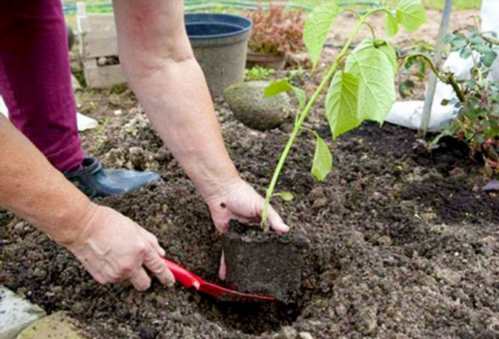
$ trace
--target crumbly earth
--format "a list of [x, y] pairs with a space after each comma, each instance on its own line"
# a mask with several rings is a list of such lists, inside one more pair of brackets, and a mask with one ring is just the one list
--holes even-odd
[[[31, 226], [7, 212], [0, 212], [0, 282], [42, 306], [48, 312], [67, 310], [94, 338], [270, 338], [287, 326], [311, 334], [313, 338], [498, 338], [499, 332], [499, 199], [496, 193], [484, 194], [480, 189], [487, 180], [480, 172], [480, 164], [470, 159], [465, 147], [447, 139], [431, 154], [426, 152], [412, 131], [386, 124], [382, 127], [368, 123], [355, 132], [348, 134], [331, 144], [336, 168], [323, 184], [314, 183], [309, 173], [314, 141], [305, 132], [293, 149], [277, 189], [294, 192], [295, 198], [290, 204], [276, 199], [273, 203], [288, 224], [305, 233], [311, 242], [302, 286], [303, 298], [301, 307], [284, 309], [269, 305], [239, 305], [219, 303], [178, 286], [166, 290], [156, 283], [145, 293], [136, 292], [129, 286], [98, 286], [73, 257]], [[84, 91], [80, 97], [81, 111], [98, 116], [103, 123], [99, 129], [87, 132], [83, 136], [85, 148], [109, 166], [158, 170], [165, 181], [121, 198], [102, 199], [100, 203], [116, 208], [157, 235], [169, 256], [202, 276], [215, 281], [221, 241], [214, 231], [207, 208], [170, 153], [164, 149], [130, 93]], [[291, 124], [264, 133], [251, 130], [238, 123], [224, 104], [219, 102], [217, 106], [229, 152], [244, 177], [263, 193]], [[326, 136], [328, 128], [318, 118], [324, 108], [318, 107], [308, 125]]]
[[271, 295], [277, 300], [287, 305], [301, 303], [301, 274], [306, 273], [305, 266], [310, 267], [313, 262], [305, 262], [304, 258], [307, 251], [308, 243], [305, 236], [296, 232], [296, 228], [292, 228], [287, 234], [281, 235], [274, 232], [262, 232], [260, 228], [240, 223], [236, 221], [231, 221], [229, 229], [224, 235], [222, 245], [226, 267], [226, 284], [240, 291], [263, 295]]

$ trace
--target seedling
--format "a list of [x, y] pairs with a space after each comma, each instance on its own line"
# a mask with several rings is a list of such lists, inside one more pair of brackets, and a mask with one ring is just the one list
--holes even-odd
[[[385, 32], [388, 37], [396, 36], [401, 25], [406, 31], [412, 32], [419, 28], [426, 20], [425, 10], [420, 0], [370, 0], [367, 5], [344, 5], [355, 1], [337, 1], [343, 5], [338, 5], [335, 0], [323, 1], [314, 8], [305, 22], [303, 36], [305, 45], [315, 70], [319, 62], [322, 50], [336, 17], [343, 12], [352, 12], [357, 18], [356, 24], [335, 60], [328, 66], [319, 85], [308, 99], [303, 90], [294, 86], [286, 79], [273, 82], [265, 90], [265, 95], [270, 96], [283, 92], [293, 92], [299, 102], [299, 112], [296, 117], [293, 129], [279, 159], [266, 192], [265, 203], [262, 215], [262, 229], [268, 230], [267, 217], [268, 207], [280, 175], [292, 146], [302, 130], [303, 124], [323, 91], [327, 89], [325, 101], [326, 113], [333, 139], [359, 126], [366, 120], [376, 121], [381, 124], [395, 101], [395, 76], [398, 71], [397, 55], [391, 43], [386, 38], [378, 38], [374, 29], [369, 23], [368, 19], [375, 14], [385, 15]], [[333, 167], [333, 157], [325, 140], [315, 133], [316, 143], [311, 172], [316, 180], [323, 182]], [[351, 52], [350, 48], [353, 41], [364, 26], [368, 27], [372, 36], [364, 40]]]

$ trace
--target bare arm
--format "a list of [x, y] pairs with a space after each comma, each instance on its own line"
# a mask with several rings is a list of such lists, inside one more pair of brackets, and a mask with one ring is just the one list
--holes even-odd
[[163, 284], [170, 284], [175, 280], [162, 261], [161, 256], [164, 252], [155, 237], [126, 217], [111, 209], [94, 204], [49, 163], [41, 153], [4, 117], [0, 115], [0, 206], [7, 208], [30, 222], [60, 244], [66, 247], [75, 255], [98, 282], [105, 283], [129, 280], [139, 291], [148, 288], [150, 284], [150, 279], [142, 266], [145, 266], [154, 273]]
[[114, 7], [117, 26], [120, 58], [130, 84], [159, 134], [206, 200], [217, 194], [228, 184], [238, 180], [239, 176], [225, 149], [211, 99], [202, 70], [194, 58], [185, 29], [184, 22], [183, 0], [114, 0]]
[[73, 240], [80, 231], [81, 220], [88, 219], [92, 205], [89, 199], [64, 178], [62, 174], [50, 165], [43, 155], [5, 118], [0, 116], [0, 205], [11, 210], [21, 217], [26, 219], [60, 243], [65, 244]]

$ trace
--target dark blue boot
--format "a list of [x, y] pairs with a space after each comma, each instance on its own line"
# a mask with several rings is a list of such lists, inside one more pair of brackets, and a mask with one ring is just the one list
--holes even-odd
[[85, 157], [80, 168], [73, 171], [64, 172], [65, 177], [73, 183], [84, 193], [91, 198], [98, 197], [115, 196], [134, 191], [150, 183], [160, 180], [160, 176], [156, 173], [149, 171], [140, 172], [131, 170], [117, 169], [104, 169], [99, 161], [93, 157]]

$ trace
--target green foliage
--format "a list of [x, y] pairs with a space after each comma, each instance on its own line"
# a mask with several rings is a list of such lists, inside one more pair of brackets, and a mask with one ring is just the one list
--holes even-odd
[[301, 89], [291, 84], [288, 79], [282, 79], [273, 82], [268, 86], [264, 90], [264, 96], [268, 97], [276, 95], [283, 92], [290, 92], [294, 94], [297, 99], [299, 104], [299, 108], [302, 109], [305, 104], [306, 98], [305, 92]]
[[329, 150], [327, 143], [316, 133], [316, 143], [311, 172], [312, 176], [318, 181], [324, 181], [325, 179], [332, 169], [332, 156]]
[[[262, 218], [262, 225], [267, 229], [266, 220], [268, 206], [286, 159], [312, 108], [324, 90], [327, 90], [325, 116], [329, 123], [333, 139], [357, 127], [366, 119], [382, 123], [395, 101], [395, 76], [398, 71], [397, 55], [392, 45], [387, 41], [376, 38], [374, 28], [370, 25], [373, 37], [363, 41], [351, 52], [350, 47], [352, 42], [372, 14], [383, 13], [387, 16], [386, 29], [391, 36], [397, 34], [399, 25], [411, 33], [426, 21], [426, 14], [420, 0], [396, 0], [384, 1], [378, 0], [366, 1], [364, 5], [359, 5], [359, 1], [342, 0], [340, 7], [335, 0], [323, 1], [310, 14], [305, 22], [303, 38], [311, 60], [315, 67], [318, 63], [323, 47], [337, 15], [346, 10], [357, 11], [358, 21], [348, 39], [334, 61], [329, 65], [319, 85], [312, 95], [307, 99], [304, 92], [300, 92], [285, 79], [274, 82], [265, 90], [265, 95], [274, 95], [283, 91], [297, 93], [301, 96], [303, 102], [297, 115], [293, 129], [281, 155], [266, 193], [266, 198]], [[316, 141], [311, 173], [316, 180], [323, 181], [333, 167], [333, 157], [325, 140], [315, 133]]]
[[[410, 58], [404, 63], [400, 73], [401, 79], [399, 82], [399, 93], [402, 98], [412, 97], [416, 88], [416, 81], [422, 81], [425, 79], [427, 72], [427, 63], [423, 60], [419, 58]], [[411, 49], [411, 53], [417, 54], [432, 55], [433, 51], [433, 46], [424, 41], [418, 41]]]
[[396, 9], [396, 16], [398, 23], [404, 27], [408, 32], [412, 32], [418, 29], [427, 19], [425, 10], [423, 6], [419, 0], [400, 0]]
[[[475, 9], [479, 9], [480, 7], [481, 0], [453, 0], [453, 6], [456, 10]], [[423, 2], [425, 6], [425, 7], [435, 9], [442, 9], [444, 5], [444, 0], [424, 0]]]
[[278, 196], [279, 197], [283, 200], [287, 202], [289, 202], [293, 200], [294, 199], [294, 195], [290, 192], [286, 191], [281, 191], [283, 192], [278, 192], [274, 193], [274, 196]]
[[365, 120], [372, 120], [382, 122], [392, 106], [396, 97], [394, 82], [394, 78], [393, 65], [386, 53], [372, 44], [370, 46], [366, 44], [366, 46], [355, 50], [347, 59], [345, 70], [358, 79], [359, 87], [357, 95], [358, 109], [357, 116], [360, 121]]
[[315, 67], [318, 63], [323, 46], [326, 42], [327, 36], [331, 29], [333, 23], [336, 17], [339, 12], [339, 8], [334, 1], [330, 1], [317, 6], [310, 15], [304, 26], [303, 39], [311, 60]]
[[326, 99], [326, 116], [329, 123], [333, 138], [336, 138], [342, 134], [360, 125], [361, 121], [358, 115], [358, 97], [359, 81], [357, 77], [350, 73], [340, 71], [336, 73], [331, 83]]
[[473, 154], [480, 154], [483, 158], [488, 172], [499, 174], [499, 82], [493, 80], [490, 76], [491, 68], [499, 53], [499, 41], [492, 37], [485, 36], [475, 30], [465, 32], [459, 32], [449, 35], [446, 39], [450, 46], [451, 51], [457, 52], [464, 57], [473, 57], [474, 65], [470, 73], [470, 79], [455, 80], [452, 76], [440, 74], [439, 77], [453, 86], [459, 99], [449, 101], [445, 104], [453, 105], [459, 112], [457, 117], [443, 132], [437, 139], [444, 135], [451, 135], [465, 141], [469, 144]]
[[259, 66], [255, 66], [253, 67], [245, 70], [245, 80], [247, 81], [251, 81], [268, 80], [275, 74], [275, 70], [273, 69], [263, 67]]

